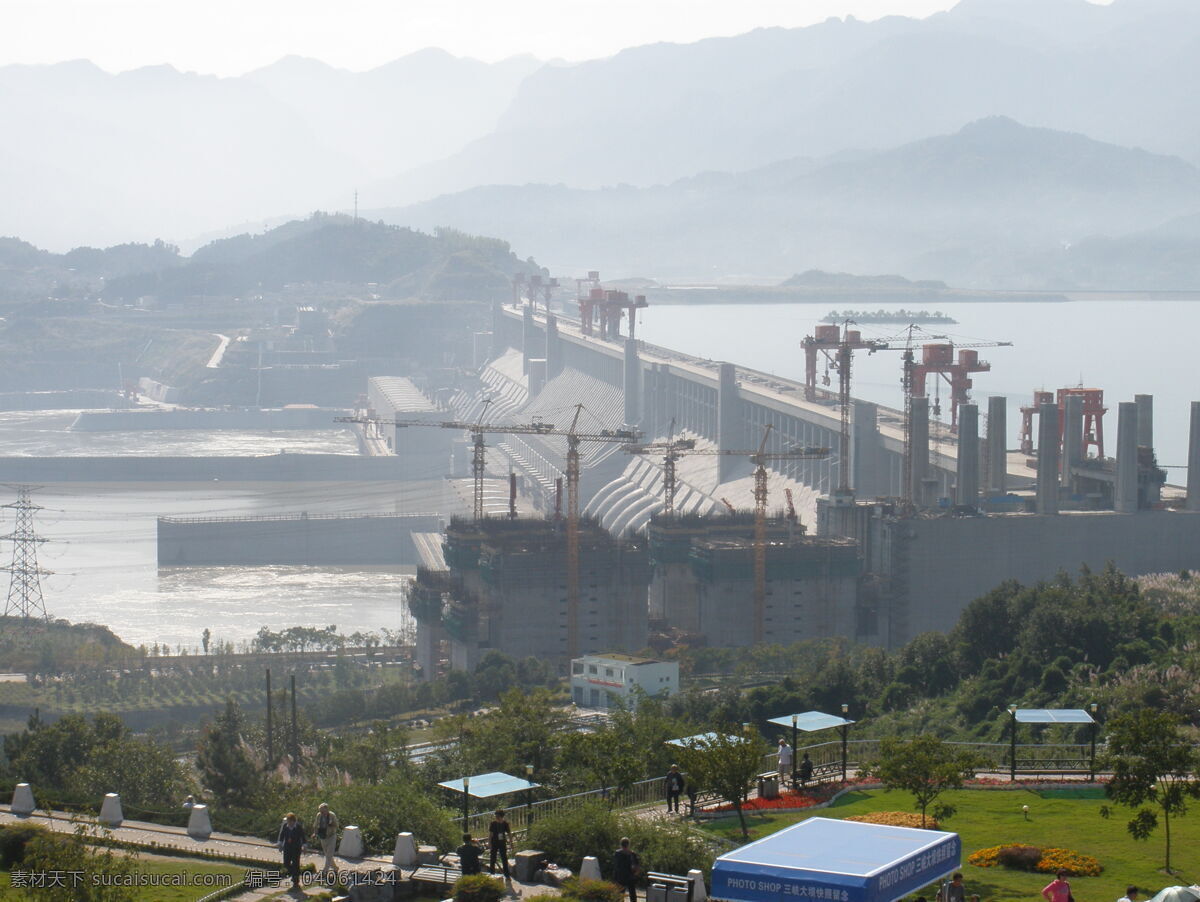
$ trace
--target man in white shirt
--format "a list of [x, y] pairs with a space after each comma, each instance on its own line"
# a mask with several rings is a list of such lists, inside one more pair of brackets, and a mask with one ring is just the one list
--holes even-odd
[[780, 738], [777, 753], [779, 780], [783, 782], [792, 778], [793, 764], [793, 750], [784, 738]]
[[1127, 886], [1126, 893], [1118, 902], [1138, 902], [1138, 897], [1139, 893], [1136, 886]]

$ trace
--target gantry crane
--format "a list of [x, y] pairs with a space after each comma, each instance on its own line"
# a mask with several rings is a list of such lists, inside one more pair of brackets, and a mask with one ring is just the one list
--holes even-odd
[[475, 439], [472, 466], [474, 481], [474, 520], [483, 520], [483, 486], [485, 467], [485, 434], [522, 434], [565, 437], [567, 441], [566, 472], [568, 507], [566, 525], [567, 561], [568, 652], [572, 658], [577, 654], [577, 630], [579, 599], [579, 511], [580, 443], [587, 442], [627, 444], [638, 440], [640, 434], [631, 430], [603, 430], [593, 433], [582, 433], [577, 431], [579, 417], [584, 408], [584, 404], [577, 404], [571, 426], [566, 430], [556, 429], [553, 424], [539, 422], [512, 425], [488, 424], [477, 422], [405, 420], [371, 418], [358, 416], [336, 418], [336, 422], [370, 423], [403, 427], [432, 427], [469, 431]]
[[[777, 452], [766, 452], [766, 445], [773, 426], [767, 423], [758, 449], [754, 450], [725, 450], [717, 448], [696, 449], [694, 440], [682, 439], [639, 445], [626, 445], [624, 449], [627, 453], [646, 454], [664, 451], [664, 493], [666, 500], [666, 514], [672, 514], [676, 483], [675, 464], [679, 457], [686, 455], [731, 456], [747, 457], [755, 464], [753, 497], [755, 502], [754, 539], [754, 642], [761, 643], [764, 637], [766, 577], [766, 522], [768, 491], [766, 462], [828, 458], [830, 448], [799, 447]], [[722, 499], [728, 508], [729, 503]]]

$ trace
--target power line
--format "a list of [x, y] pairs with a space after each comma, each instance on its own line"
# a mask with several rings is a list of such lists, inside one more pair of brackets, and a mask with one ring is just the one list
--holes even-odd
[[12, 564], [5, 568], [11, 575], [4, 617], [17, 617], [27, 621], [35, 617], [42, 620], [49, 620], [44, 603], [40, 578], [51, 573], [38, 567], [37, 546], [47, 541], [37, 536], [33, 524], [34, 511], [42, 509], [31, 501], [32, 488], [28, 486], [17, 486], [18, 500], [2, 507], [16, 511], [14, 531], [0, 538], [14, 542]]

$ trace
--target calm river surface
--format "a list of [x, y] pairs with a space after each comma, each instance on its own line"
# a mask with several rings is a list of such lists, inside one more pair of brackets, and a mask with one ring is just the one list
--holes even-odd
[[[43, 580], [44, 601], [51, 616], [105, 624], [127, 642], [197, 646], [206, 626], [219, 639], [236, 642], [251, 638], [263, 625], [276, 629], [293, 625], [325, 626], [334, 623], [347, 634], [357, 630], [406, 629], [412, 627], [400, 593], [410, 571], [400, 568], [270, 567], [157, 568], [156, 517], [165, 515], [198, 516], [264, 515], [305, 511], [326, 513], [390, 512], [400, 503], [412, 510], [412, 500], [374, 483], [226, 486], [210, 487], [79, 485], [58, 484], [37, 490], [33, 499], [45, 508], [35, 518], [39, 535], [49, 540], [39, 548], [40, 565], [56, 572]], [[279, 453], [357, 453], [351, 433], [344, 431], [223, 432], [171, 431], [136, 433], [69, 433], [74, 412], [0, 412], [0, 455], [239, 455]], [[0, 533], [12, 530], [12, 512], [1, 509]], [[0, 488], [1, 504], [13, 500], [11, 491]], [[0, 552], [7, 564], [12, 546], [3, 542]]]
[[[1189, 401], [1200, 400], [1200, 380], [1197, 376], [1200, 301], [1086, 301], [1059, 303], [973, 303], [839, 304], [870, 309], [926, 308], [940, 310], [958, 321], [958, 325], [925, 327], [960, 342], [997, 340], [1012, 341], [1015, 347], [980, 349], [980, 358], [992, 363], [992, 371], [975, 375], [973, 396], [986, 414], [986, 397], [1000, 394], [1008, 399], [1009, 448], [1016, 447], [1021, 405], [1031, 403], [1033, 390], [1082, 385], [1104, 389], [1109, 413], [1105, 419], [1106, 454], [1115, 452], [1117, 402], [1132, 400], [1135, 393], [1155, 395], [1154, 426], [1159, 463], [1166, 466], [1187, 464]], [[637, 334], [646, 341], [703, 357], [730, 362], [795, 379], [804, 379], [804, 356], [799, 344], [834, 306], [830, 304], [655, 306], [642, 312]], [[902, 407], [900, 353], [883, 352], [870, 356], [859, 351], [854, 358], [854, 395], [897, 408]], [[900, 325], [868, 324], [860, 327], [866, 338], [895, 337], [902, 331]], [[1186, 471], [1168, 468], [1168, 482], [1182, 485]], [[941, 398], [949, 398], [944, 385]]]

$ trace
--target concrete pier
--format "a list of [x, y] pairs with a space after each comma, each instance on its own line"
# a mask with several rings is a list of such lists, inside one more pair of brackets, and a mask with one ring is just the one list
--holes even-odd
[[978, 503], [979, 485], [979, 463], [978, 406], [974, 404], [963, 404], [959, 410], [958, 455], [957, 462], [956, 494], [955, 498], [957, 506], [976, 507]]
[[543, 358], [536, 358], [530, 357], [527, 364], [528, 382], [528, 394], [530, 398], [535, 398], [545, 387], [547, 380], [547, 361]]
[[[746, 447], [742, 421], [741, 401], [738, 391], [735, 365], [728, 363], [720, 363], [718, 378], [717, 421], [717, 446], [722, 451], [742, 449]], [[718, 482], [724, 482], [731, 478], [739, 459], [731, 456], [720, 456], [718, 460]]]
[[1077, 395], [1068, 395], [1065, 400], [1064, 423], [1062, 445], [1062, 460], [1061, 473], [1063, 489], [1068, 493], [1073, 493], [1074, 489], [1072, 468], [1082, 463], [1083, 441], [1083, 398]]
[[1190, 511], [1200, 510], [1200, 401], [1192, 401], [1190, 408], [1190, 425], [1187, 480], [1186, 509]]
[[642, 422], [642, 412], [641, 408], [642, 396], [642, 369], [638, 351], [638, 342], [634, 339], [625, 339], [624, 346], [623, 386], [624, 398], [624, 423], [628, 426], [635, 426]]
[[1114, 509], [1119, 512], [1132, 513], [1138, 510], [1138, 408], [1136, 402], [1121, 402], [1119, 406], [1116, 469], [1116, 476], [1114, 490]]
[[531, 305], [527, 304], [523, 307], [522, 320], [522, 342], [523, 372], [527, 374], [529, 370], [529, 362], [537, 353], [537, 328], [535, 324], [533, 310]]
[[1039, 415], [1037, 485], [1036, 505], [1038, 514], [1057, 514], [1059, 510], [1058, 498], [1059, 484], [1058, 446], [1059, 441], [1058, 426], [1058, 405], [1052, 402], [1039, 405]]
[[987, 445], [988, 465], [988, 474], [987, 495], [992, 496], [1001, 496], [1006, 493], [1007, 459], [1007, 398], [1000, 396], [991, 396], [988, 401]]
[[867, 498], [887, 494], [884, 481], [879, 473], [880, 461], [880, 439], [878, 425], [878, 405], [869, 401], [853, 400], [851, 415], [851, 486], [859, 497]]
[[923, 507], [930, 503], [925, 490], [925, 479], [928, 473], [929, 459], [929, 399], [925, 397], [913, 397], [911, 401], [911, 420], [910, 435], [911, 457], [908, 492], [910, 498], [915, 505]]
[[1134, 401], [1137, 411], [1137, 443], [1138, 447], [1153, 448], [1153, 395], [1139, 394], [1134, 396]]
[[546, 319], [545, 356], [547, 363], [547, 380], [553, 379], [561, 373], [563, 368], [562, 347], [559, 337], [557, 325], [557, 317], [553, 314], [548, 314]]

